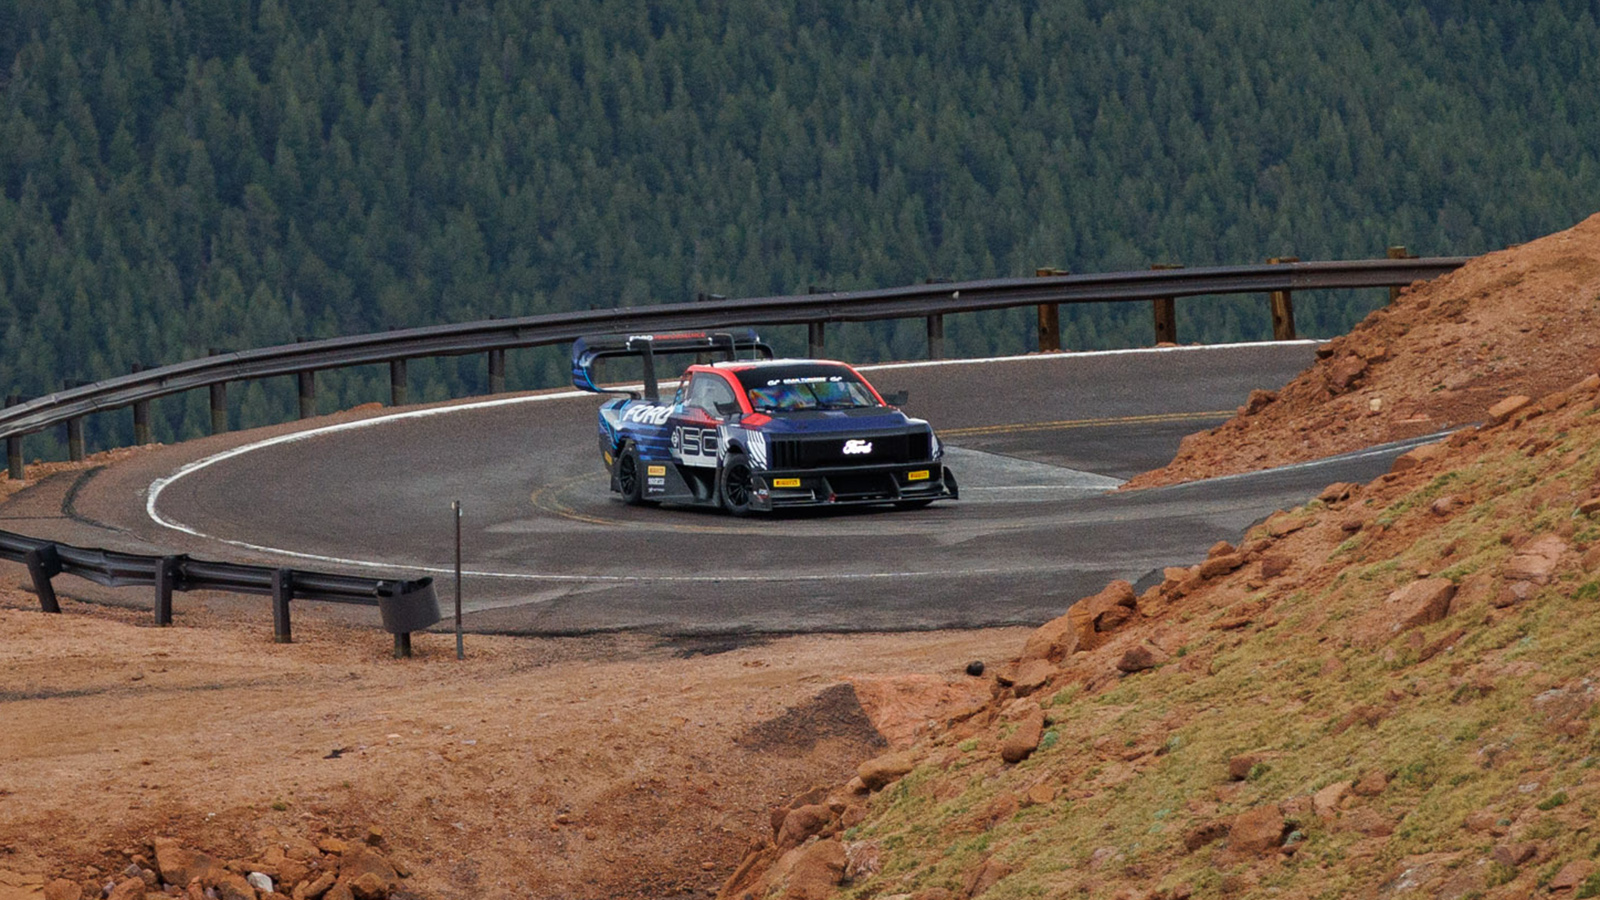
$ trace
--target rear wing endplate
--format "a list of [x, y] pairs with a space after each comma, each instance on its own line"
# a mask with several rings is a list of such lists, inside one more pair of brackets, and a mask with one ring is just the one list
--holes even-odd
[[643, 397], [652, 401], [659, 400], [659, 385], [654, 364], [655, 356], [662, 354], [721, 353], [727, 361], [737, 359], [741, 352], [752, 352], [768, 359], [774, 357], [771, 347], [763, 342], [752, 328], [731, 331], [711, 332], [678, 332], [669, 334], [595, 335], [581, 337], [573, 343], [572, 360], [572, 383], [579, 389], [600, 393], [635, 393], [600, 387], [595, 377], [594, 366], [600, 359], [622, 357], [639, 357], [643, 364]]

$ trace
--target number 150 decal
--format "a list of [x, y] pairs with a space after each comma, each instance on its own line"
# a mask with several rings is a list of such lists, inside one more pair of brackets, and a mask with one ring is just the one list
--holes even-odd
[[719, 438], [717, 428], [700, 428], [680, 426], [674, 430], [671, 440], [673, 450], [681, 461], [686, 465], [705, 466], [716, 466]]

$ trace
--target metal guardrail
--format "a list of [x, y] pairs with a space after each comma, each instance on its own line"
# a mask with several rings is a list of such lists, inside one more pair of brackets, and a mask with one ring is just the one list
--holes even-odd
[[[14, 397], [0, 413], [0, 437], [5, 437], [10, 478], [23, 480], [22, 437], [66, 422], [72, 458], [83, 458], [82, 417], [133, 406], [135, 442], [149, 442], [149, 403], [154, 399], [204, 387], [210, 390], [214, 432], [226, 429], [226, 383], [287, 375], [298, 376], [301, 418], [314, 414], [316, 371], [387, 362], [391, 368], [391, 403], [405, 403], [405, 360], [488, 352], [490, 392], [504, 389], [504, 352], [508, 349], [564, 343], [596, 331], [658, 333], [673, 330], [807, 323], [811, 355], [823, 354], [824, 323], [926, 317], [929, 359], [943, 357], [943, 315], [1035, 305], [1039, 308], [1039, 350], [1059, 350], [1058, 306], [1063, 303], [1151, 301], [1156, 342], [1177, 342], [1174, 299], [1181, 296], [1268, 293], [1275, 339], [1294, 338], [1292, 291], [1372, 287], [1397, 287], [1447, 274], [1465, 263], [1467, 258], [1410, 258], [1397, 246], [1387, 259], [1304, 263], [1285, 258], [1263, 265], [1203, 268], [1159, 267], [1146, 271], [1076, 276], [1042, 269], [1036, 277], [936, 283], [880, 290], [818, 293], [575, 312], [410, 329], [298, 343], [209, 356], [63, 390], [25, 402]], [[173, 591], [214, 590], [272, 596], [276, 639], [290, 640], [289, 603], [294, 598], [378, 606], [386, 629], [395, 635], [397, 655], [410, 655], [410, 635], [441, 620], [431, 579], [390, 581], [287, 569], [194, 560], [184, 556], [145, 556], [77, 547], [0, 530], [0, 559], [26, 563], [45, 612], [60, 612], [51, 579], [64, 572], [107, 586], [154, 586], [156, 623], [170, 624]]]
[[411, 655], [410, 635], [441, 621], [433, 580], [385, 580], [290, 569], [197, 560], [184, 556], [148, 556], [74, 546], [0, 530], [0, 559], [26, 564], [43, 612], [61, 612], [52, 580], [58, 574], [74, 575], [107, 587], [150, 586], [155, 588], [154, 614], [156, 625], [172, 624], [172, 593], [202, 590], [267, 595], [272, 598], [275, 641], [286, 644], [292, 640], [290, 602], [295, 599], [378, 606], [384, 629], [395, 636], [395, 656]]
[[[504, 350], [569, 342], [594, 331], [641, 332], [808, 323], [812, 355], [822, 354], [824, 323], [916, 317], [928, 318], [929, 358], [942, 357], [943, 315], [1033, 305], [1040, 306], [1040, 350], [1059, 350], [1059, 331], [1054, 326], [1056, 307], [1063, 303], [1152, 301], [1158, 340], [1177, 340], [1170, 304], [1177, 297], [1250, 293], [1270, 294], [1276, 339], [1294, 338], [1291, 291], [1399, 286], [1451, 272], [1466, 262], [1466, 257], [1362, 260], [1338, 262], [1292, 262], [1234, 267], [1182, 268], [1089, 275], [1051, 274], [1035, 277], [929, 284], [879, 290], [819, 293], [574, 312], [446, 325], [334, 338], [208, 356], [59, 391], [0, 410], [0, 436], [7, 439], [12, 478], [21, 479], [21, 437], [65, 422], [71, 424], [85, 415], [134, 406], [136, 442], [148, 442], [148, 405], [153, 399], [204, 387], [211, 387], [214, 431], [225, 430], [225, 385], [229, 382], [292, 375], [299, 376], [302, 418], [313, 411], [315, 371], [387, 362], [391, 364], [391, 401], [403, 404], [406, 359], [488, 352], [491, 392], [504, 388]], [[223, 409], [222, 428], [215, 422], [219, 404]]]

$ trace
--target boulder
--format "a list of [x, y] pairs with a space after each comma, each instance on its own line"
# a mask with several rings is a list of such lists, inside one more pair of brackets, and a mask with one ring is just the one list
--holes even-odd
[[1109, 633], [1130, 619], [1137, 605], [1137, 597], [1130, 582], [1116, 579], [1095, 595], [1081, 599], [1072, 605], [1065, 614], [1040, 627], [1030, 636], [1023, 649], [1021, 660], [1040, 659], [1058, 662], [1074, 652], [1093, 650], [1109, 639]]
[[1020, 720], [1017, 729], [1002, 743], [1001, 756], [1006, 763], [1017, 763], [1027, 758], [1035, 750], [1042, 739], [1044, 726], [1044, 712], [1036, 707]]
[[1251, 391], [1246, 403], [1242, 409], [1242, 414], [1247, 416], [1254, 415], [1279, 398], [1277, 392], [1268, 390], [1257, 389]]
[[1270, 554], [1262, 557], [1260, 564], [1260, 573], [1263, 578], [1272, 579], [1283, 575], [1293, 564], [1294, 558], [1286, 554]]
[[132, 877], [115, 884], [106, 896], [106, 900], [144, 900], [146, 889], [146, 885], [142, 878]]
[[837, 840], [821, 840], [797, 851], [798, 855], [789, 871], [783, 891], [779, 896], [783, 900], [827, 900], [842, 882], [849, 862], [847, 853], [843, 845]]
[[1330, 392], [1337, 395], [1347, 392], [1357, 384], [1368, 367], [1367, 361], [1351, 353], [1342, 357], [1330, 365], [1325, 372], [1326, 385]]
[[1595, 864], [1587, 859], [1576, 859], [1563, 866], [1550, 880], [1546, 886], [1551, 893], [1574, 890], [1585, 882], [1595, 872]]
[[1446, 452], [1446, 444], [1441, 441], [1420, 446], [1396, 458], [1391, 467], [1391, 472], [1401, 472], [1411, 469], [1438, 458]]
[[338, 877], [339, 883], [348, 887], [355, 900], [380, 900], [390, 892], [398, 888], [400, 879], [397, 871], [382, 854], [363, 845], [350, 844], [339, 862]]
[[1330, 784], [1317, 791], [1312, 797], [1312, 807], [1314, 814], [1323, 819], [1331, 819], [1337, 815], [1340, 805], [1352, 787], [1352, 783], [1348, 780]]
[[220, 874], [227, 872], [220, 859], [182, 847], [174, 838], [156, 838], [153, 843], [157, 871], [164, 882], [182, 887], [198, 877], [207, 886], [214, 884]]
[[1531, 404], [1531, 398], [1523, 395], [1513, 395], [1496, 403], [1488, 410], [1485, 424], [1489, 427], [1500, 425]]
[[964, 881], [963, 888], [965, 896], [969, 898], [980, 897], [1001, 880], [1008, 876], [1013, 870], [1010, 864], [991, 856], [968, 874]]
[[1404, 586], [1390, 594], [1385, 603], [1385, 609], [1395, 624], [1394, 631], [1407, 630], [1442, 620], [1448, 611], [1450, 602], [1456, 591], [1455, 585], [1447, 578], [1435, 577], [1418, 580]]
[[1210, 557], [1200, 564], [1199, 575], [1202, 579], [1209, 579], [1218, 577], [1232, 572], [1244, 565], [1247, 559], [1244, 553], [1233, 552]]
[[917, 760], [911, 753], [904, 751], [885, 754], [862, 763], [858, 767], [857, 774], [868, 790], [876, 791], [894, 782], [915, 768]]
[[1502, 567], [1501, 574], [1507, 581], [1522, 581], [1540, 585], [1550, 583], [1561, 558], [1569, 548], [1567, 544], [1559, 535], [1545, 534], [1531, 541], [1520, 549]]
[[1168, 655], [1160, 649], [1147, 644], [1139, 644], [1126, 651], [1116, 664], [1118, 669], [1124, 673], [1131, 674], [1155, 668], [1169, 660]]
[[1035, 658], [1024, 661], [1018, 666], [1011, 686], [1018, 697], [1028, 696], [1047, 684], [1049, 680], [1057, 671], [1056, 667], [1047, 660]]
[[1282, 845], [1286, 824], [1279, 808], [1270, 804], [1250, 810], [1235, 817], [1229, 830], [1228, 850], [1236, 857], [1260, 856], [1274, 851]]
[[833, 819], [832, 811], [827, 806], [819, 804], [803, 805], [789, 811], [778, 831], [775, 842], [779, 850], [786, 850], [798, 846], [811, 836], [820, 833]]

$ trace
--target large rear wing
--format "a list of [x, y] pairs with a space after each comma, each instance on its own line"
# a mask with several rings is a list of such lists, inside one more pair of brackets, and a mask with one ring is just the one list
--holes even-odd
[[732, 331], [712, 332], [682, 332], [658, 335], [643, 334], [627, 335], [616, 334], [583, 336], [573, 343], [572, 383], [579, 389], [601, 393], [635, 393], [600, 387], [595, 377], [594, 366], [600, 359], [622, 357], [639, 357], [643, 366], [643, 397], [652, 401], [659, 401], [659, 386], [655, 368], [655, 357], [660, 354], [721, 353], [727, 361], [737, 359], [741, 352], [752, 352], [768, 359], [773, 357], [772, 348], [760, 340], [753, 328]]

